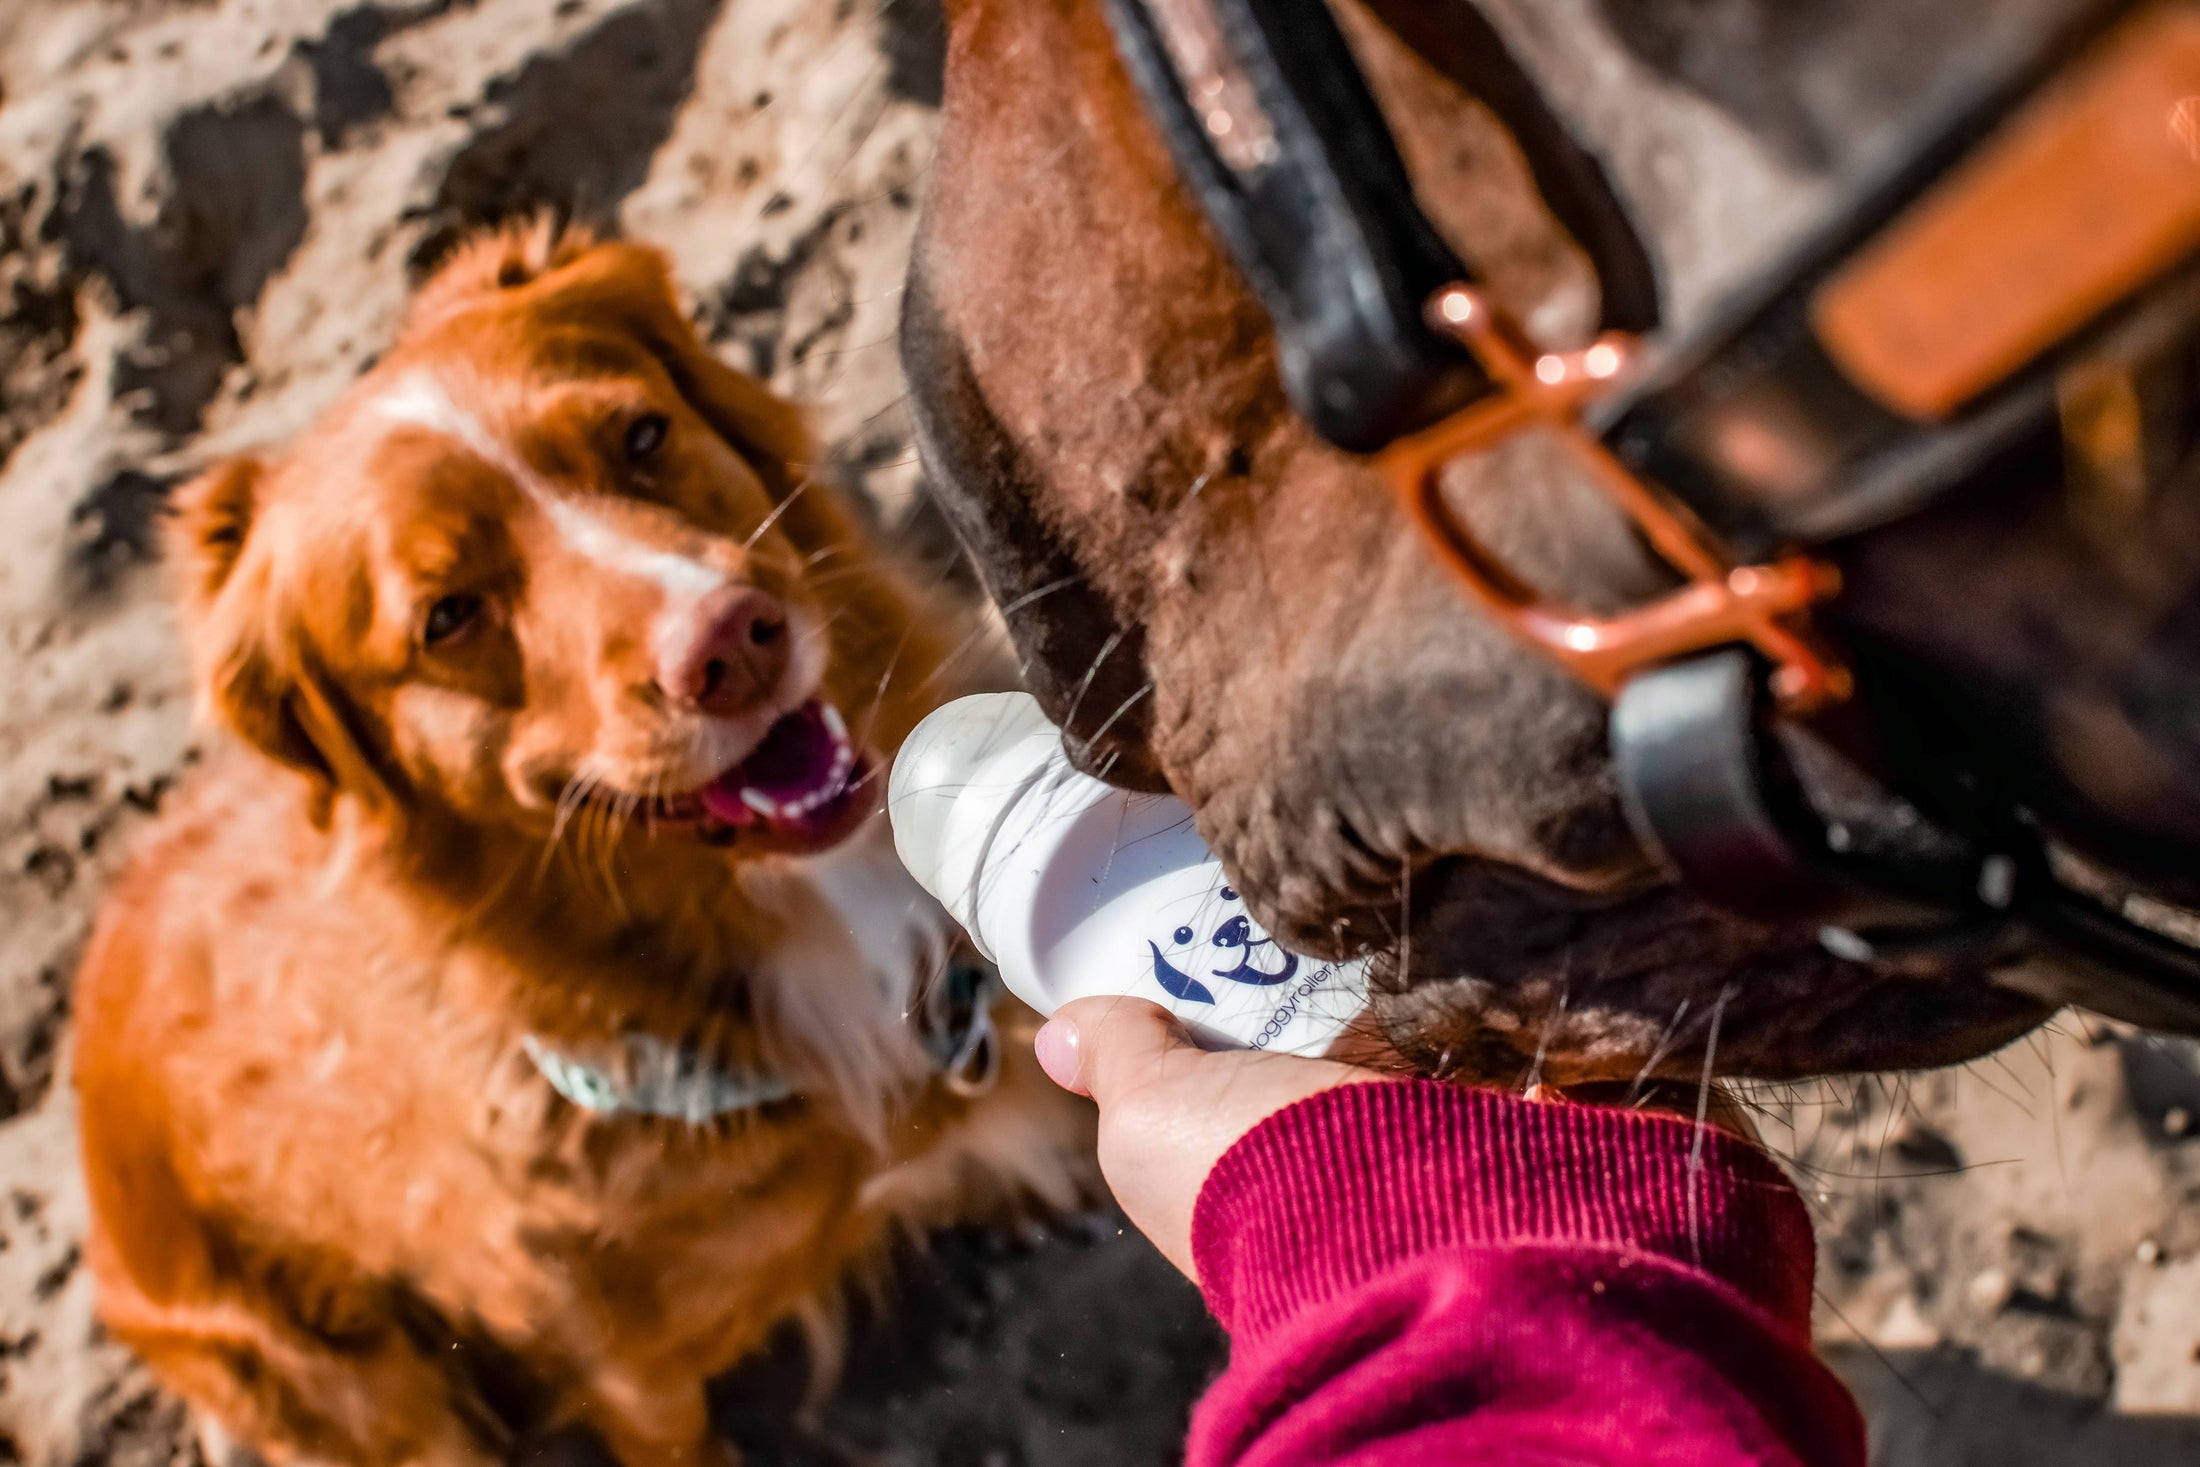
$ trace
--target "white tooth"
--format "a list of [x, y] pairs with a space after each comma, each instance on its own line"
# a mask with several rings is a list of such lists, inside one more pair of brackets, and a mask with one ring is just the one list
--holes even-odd
[[849, 740], [848, 730], [840, 711], [830, 703], [821, 705], [821, 718], [828, 731], [841, 748], [847, 747]]
[[753, 788], [744, 787], [740, 791], [740, 796], [744, 804], [753, 811], [768, 819], [778, 815], [781, 809], [777, 803]]

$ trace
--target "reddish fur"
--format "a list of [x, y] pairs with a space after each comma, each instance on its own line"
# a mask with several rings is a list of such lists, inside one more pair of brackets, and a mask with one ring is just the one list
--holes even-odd
[[[608, 495], [624, 489], [584, 409], [559, 394], [575, 350], [601, 357], [591, 391], [630, 394], [673, 413], [683, 452], [647, 489], [662, 508], [611, 505], [635, 538], [680, 547], [832, 619], [825, 688], [882, 760], [945, 688], [941, 628], [828, 492], [803, 489], [809, 445], [798, 415], [705, 353], [682, 322], [656, 255], [532, 230], [476, 240], [425, 288], [399, 345], [319, 426], [278, 458], [219, 466], [186, 491], [175, 526], [188, 642], [210, 712], [240, 738], [182, 793], [111, 895], [81, 972], [76, 1062], [101, 1314], [169, 1384], [269, 1456], [369, 1463], [498, 1461], [521, 1432], [584, 1424], [631, 1465], [712, 1457], [701, 1388], [790, 1316], [815, 1315], [901, 1231], [1039, 1201], [1061, 1205], [1081, 1183], [1087, 1122], [1016, 1057], [992, 1097], [959, 1101], [928, 1075], [895, 1017], [813, 1010], [851, 985], [848, 927], [801, 862], [594, 823], [549, 852], [551, 813], [525, 782], [584, 749], [658, 758], [686, 734], [628, 696], [651, 592], [576, 560], [514, 518], [493, 473], [429, 438], [376, 426], [365, 404], [423, 364], [447, 374], [470, 409], [516, 423], [533, 461]], [[797, 1105], [708, 1126], [588, 1115], [556, 1098], [517, 1047], [523, 1034], [579, 1043], [629, 1026], [777, 1064], [803, 1091]], [[524, 587], [479, 646], [438, 660], [414, 651], [391, 567], [423, 564]]]

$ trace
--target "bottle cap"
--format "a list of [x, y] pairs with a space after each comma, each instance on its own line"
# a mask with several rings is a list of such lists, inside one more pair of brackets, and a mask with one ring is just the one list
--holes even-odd
[[889, 776], [888, 812], [898, 854], [909, 871], [965, 929], [989, 959], [998, 958], [979, 926], [977, 905], [981, 876], [993, 837], [1016, 804], [1035, 783], [1062, 768], [1064, 757], [1060, 735], [1031, 696], [1020, 692], [973, 695], [950, 702], [927, 716], [905, 740]]

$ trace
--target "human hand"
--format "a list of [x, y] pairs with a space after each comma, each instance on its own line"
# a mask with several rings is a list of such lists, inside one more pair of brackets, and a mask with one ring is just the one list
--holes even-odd
[[[1393, 1081], [1396, 1076], [1339, 1062], [1246, 1050], [1202, 1051], [1167, 1010], [1142, 999], [1097, 996], [1065, 1004], [1034, 1037], [1038, 1060], [1054, 1082], [1096, 1101], [1100, 1114], [1098, 1156], [1103, 1175], [1126, 1215], [1180, 1271], [1197, 1282], [1191, 1254], [1191, 1224], [1196, 1201], [1209, 1174], [1229, 1148], [1264, 1119], [1302, 1099], [1342, 1084]], [[1585, 1103], [1673, 1113], [1756, 1142], [1749, 1116], [1722, 1085], [1593, 1084], [1561, 1091], [1534, 1086], [1528, 1098], [1551, 1103]]]
[[1041, 1065], [1059, 1085], [1095, 1100], [1100, 1112], [1098, 1159], [1104, 1176], [1126, 1215], [1180, 1271], [1197, 1282], [1190, 1250], [1194, 1203], [1212, 1168], [1237, 1140], [1269, 1116], [1308, 1096], [1341, 1084], [1386, 1080], [1380, 1073], [1336, 1062], [1246, 1050], [1202, 1051], [1167, 1010], [1147, 1001], [1124, 997], [1094, 997], [1066, 1003], [1038, 1033], [1034, 1042]]

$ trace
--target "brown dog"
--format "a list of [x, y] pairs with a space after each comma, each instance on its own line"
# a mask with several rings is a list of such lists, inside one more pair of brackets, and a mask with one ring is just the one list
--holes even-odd
[[528, 230], [474, 241], [424, 291], [397, 346], [321, 423], [279, 456], [225, 463], [185, 491], [174, 527], [188, 641], [207, 708], [242, 739], [193, 782], [111, 897], [82, 971], [76, 1062], [102, 1316], [167, 1382], [268, 1455], [365, 1463], [497, 1461], [551, 1429], [585, 1427], [628, 1464], [711, 1459], [702, 1385], [788, 1318], [814, 1317], [901, 1232], [1079, 1195], [1088, 1121], [1006, 1043], [1000, 1085], [981, 1100], [939, 1073], [909, 1017], [947, 956], [951, 927], [899, 868], [878, 810], [885, 761], [943, 688], [941, 628], [806, 467], [813, 454], [796, 413], [706, 353], [684, 324], [656, 255]]

